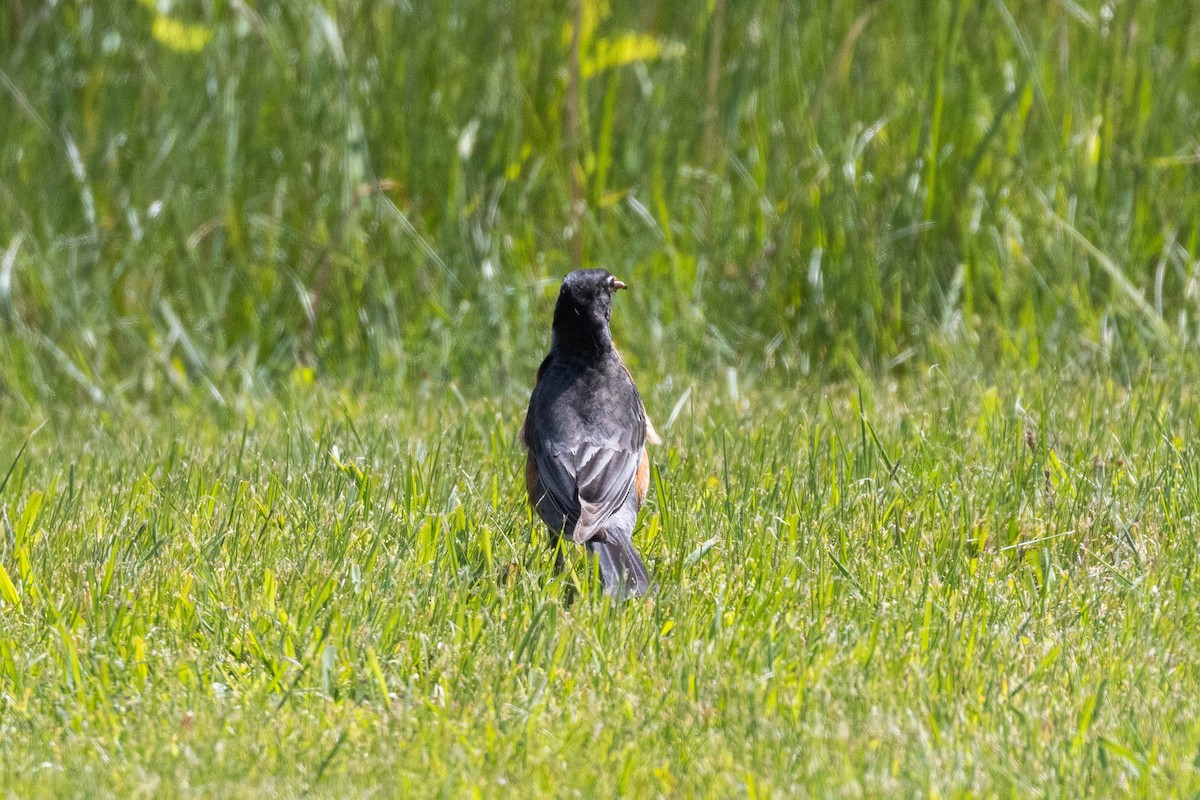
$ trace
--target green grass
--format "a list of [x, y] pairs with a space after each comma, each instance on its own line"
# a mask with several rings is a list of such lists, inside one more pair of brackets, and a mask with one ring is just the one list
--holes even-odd
[[[999, 385], [937, 372], [889, 388], [805, 387], [803, 393], [749, 392], [737, 402], [697, 385], [669, 420], [683, 387], [648, 384], [646, 396], [666, 441], [655, 452], [654, 488], [637, 535], [662, 589], [650, 600], [615, 604], [600, 596], [585, 561], [574, 551], [560, 576], [523, 502], [516, 432], [523, 396], [463, 404], [449, 391], [418, 399], [304, 387], [233, 413], [210, 405], [178, 406], [176, 418], [126, 412], [55, 415], [34, 435], [3, 490], [5, 592], [0, 650], [2, 782], [8, 793], [140, 796], [358, 796], [615, 796], [1193, 795], [1200, 787], [1196, 518], [1200, 510], [1199, 400], [1186, 376], [1145, 373], [1129, 388], [1105, 378], [1047, 380], [1013, 374]], [[7, 462], [20, 449], [24, 425], [4, 425], [0, 451]]]
[[[572, 3], [469, 0], [31, 3], [0, 3], [0, 476], [0, 794], [20, 796], [644, 796], [1196, 796], [1200, 791], [1197, 549], [1200, 396], [1200, 5], [1172, 0], [899, 0], [883, 3], [582, 1], [577, 129], [568, 120]], [[662, 589], [649, 601], [611, 604], [578, 552], [559, 576], [523, 501], [516, 432], [546, 336], [555, 290], [575, 249], [632, 284], [615, 308], [614, 331], [666, 443], [654, 451], [654, 487], [637, 535]]]
[[[102, 0], [35, 7], [19, 1], [0, 8], [0, 251], [9, 254], [8, 282], [0, 281], [0, 391], [29, 402], [262, 390], [286, 378], [299, 360], [341, 380], [364, 374], [513, 391], [542, 345], [544, 295], [569, 268], [573, 160], [588, 206], [580, 221], [584, 258], [644, 289], [631, 299], [626, 350], [659, 374], [749, 374], [858, 376], [965, 358], [992, 366], [1078, 363], [1134, 370], [1148, 358], [1171, 359], [1200, 341], [1200, 180], [1199, 155], [1200, 16], [1194, 3], [913, 0], [873, 4], [729, 3], [718, 27], [714, 3], [586, 2], [591, 32], [581, 46], [585, 68], [635, 34], [654, 38], [659, 55], [584, 75], [578, 159], [571, 159], [565, 120], [570, 10], [565, 3], [414, 2], [163, 3]], [[195, 53], [158, 28], [187, 23], [211, 38]], [[708, 78], [717, 37], [715, 83]]]

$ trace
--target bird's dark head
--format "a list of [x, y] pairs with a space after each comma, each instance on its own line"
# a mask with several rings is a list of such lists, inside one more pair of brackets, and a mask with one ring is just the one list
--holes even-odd
[[585, 350], [605, 350], [611, 345], [609, 325], [611, 318], [613, 292], [628, 287], [605, 269], [581, 269], [572, 271], [564, 279], [554, 313], [553, 327], [555, 342]]

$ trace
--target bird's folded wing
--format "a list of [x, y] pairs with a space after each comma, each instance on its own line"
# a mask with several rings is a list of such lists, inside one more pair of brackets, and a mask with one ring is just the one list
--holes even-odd
[[538, 472], [538, 477], [549, 499], [571, 526], [578, 522], [580, 514], [580, 507], [577, 497], [575, 465], [575, 458], [569, 450], [557, 451], [553, 444], [538, 442], [531, 450]]
[[574, 524], [574, 539], [581, 544], [592, 539], [606, 520], [621, 507], [632, 488], [640, 455], [630, 448], [603, 444], [583, 443], [573, 448], [559, 447], [533, 447], [540, 480], [549, 498], [563, 515]]
[[574, 540], [579, 543], [587, 542], [596, 536], [603, 525], [625, 502], [632, 489], [640, 457], [640, 448], [636, 451], [631, 447], [589, 444], [578, 448], [576, 480], [580, 505], [580, 516], [574, 532]]

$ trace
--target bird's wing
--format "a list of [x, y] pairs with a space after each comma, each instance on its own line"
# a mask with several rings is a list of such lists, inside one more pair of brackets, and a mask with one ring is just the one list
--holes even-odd
[[538, 477], [548, 497], [563, 516], [576, 526], [575, 537], [580, 543], [593, 537], [596, 528], [621, 507], [633, 487], [642, 451], [622, 442], [587, 441], [575, 446], [538, 441], [535, 436], [530, 450], [536, 466]]
[[[571, 529], [578, 521], [581, 510], [577, 495], [576, 479], [573, 456], [566, 450], [536, 436], [530, 437], [530, 452], [536, 466], [538, 479], [545, 491], [546, 496], [568, 523], [567, 527]], [[535, 505], [540, 504], [540, 498], [534, 498]]]
[[645, 441], [645, 428], [639, 418], [634, 424], [617, 428], [607, 435], [595, 433], [585, 434], [574, 441], [563, 441], [555, 435], [544, 435], [530, 419], [526, 422], [525, 439], [547, 497], [574, 528], [574, 539], [580, 543], [590, 540], [607, 519], [620, 508], [633, 488]]
[[576, 478], [580, 508], [580, 514], [574, 533], [575, 542], [583, 543], [595, 538], [606, 520], [624, 505], [633, 486], [641, 455], [641, 448], [628, 441], [606, 441], [598, 443], [587, 442], [577, 452]]
[[632, 490], [647, 435], [646, 418], [636, 389], [626, 371], [624, 384], [608, 387], [603, 405], [609, 411], [601, 417], [582, 424], [574, 415], [554, 414], [555, 398], [561, 398], [563, 386], [570, 386], [572, 381], [559, 378], [549, 370], [539, 379], [525, 424], [524, 438], [547, 496], [566, 519], [576, 541], [582, 543], [598, 536], [603, 525], [622, 505]]

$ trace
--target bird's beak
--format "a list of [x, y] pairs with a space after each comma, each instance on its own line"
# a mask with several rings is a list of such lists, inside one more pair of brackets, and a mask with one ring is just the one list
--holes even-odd
[[615, 278], [612, 285], [614, 289], [617, 290], [627, 289], [628, 285], [622, 281]]

